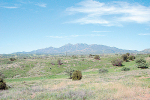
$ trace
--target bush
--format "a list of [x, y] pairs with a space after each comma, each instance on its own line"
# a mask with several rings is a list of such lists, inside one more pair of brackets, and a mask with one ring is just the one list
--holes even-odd
[[144, 69], [147, 68], [148, 68], [148, 64], [146, 64], [146, 60], [145, 60], [142, 58], [138, 58], [135, 62], [137, 63], [137, 67], [140, 68]]
[[0, 90], [4, 90], [7, 89], [7, 86], [3, 79], [4, 77], [2, 73], [0, 71]]
[[138, 60], [137, 58], [135, 62], [138, 63], [146, 63], [146, 60], [142, 58], [138, 58]]
[[6, 83], [3, 81], [3, 78], [0, 78], [0, 90], [4, 90], [7, 89]]
[[100, 59], [99, 55], [95, 55], [94, 59], [99, 60], [100, 60]]
[[11, 61], [17, 60], [14, 58], [10, 58], [10, 62]]
[[149, 56], [150, 58], [150, 55]]
[[134, 55], [130, 55], [129, 58], [129, 60], [134, 60], [135, 58], [135, 56]]
[[128, 59], [128, 55], [126, 54], [124, 54], [121, 56], [124, 62], [125, 60], [127, 63]]
[[130, 56], [130, 53], [126, 53], [127, 56]]
[[64, 71], [68, 76], [69, 74], [69, 79], [72, 79], [72, 73], [75, 71], [73, 69], [69, 68], [65, 71]]
[[75, 70], [72, 75], [72, 80], [81, 80], [82, 79], [82, 75], [81, 71], [77, 70]]
[[99, 69], [99, 73], [107, 73], [109, 71], [106, 69]]
[[131, 68], [124, 67], [120, 70], [123, 71], [129, 71], [130, 69]]
[[113, 66], [122, 66], [123, 60], [119, 58], [115, 58], [117, 59], [113, 59], [111, 62]]

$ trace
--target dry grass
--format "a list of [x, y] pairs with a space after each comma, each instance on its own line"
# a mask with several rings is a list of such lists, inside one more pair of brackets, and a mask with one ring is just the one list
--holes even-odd
[[135, 72], [137, 76], [142, 76], [144, 71], [145, 73], [149, 73], [150, 71], [149, 69], [147, 70], [141, 70], [123, 73], [121, 72], [117, 73], [113, 73], [93, 75], [84, 75], [82, 80], [78, 81], [73, 81], [69, 79], [48, 79], [44, 80], [26, 81], [9, 83], [7, 83], [13, 87], [8, 90], [4, 91], [0, 91], [0, 97], [3, 99], [39, 99], [43, 98], [48, 99], [52, 98], [54, 100], [62, 100], [60, 99], [72, 100], [73, 97], [74, 99], [75, 100], [82, 100], [80, 99], [87, 100], [113, 100], [111, 99], [118, 100], [137, 100], [142, 98], [143, 96], [143, 99], [149, 97], [150, 92], [150, 88], [148, 88], [145, 82], [141, 81], [140, 77], [135, 77]]

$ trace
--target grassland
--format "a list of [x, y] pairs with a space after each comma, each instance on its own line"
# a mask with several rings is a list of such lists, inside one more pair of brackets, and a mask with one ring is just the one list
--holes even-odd
[[[32, 56], [19, 58], [19, 56], [15, 56], [16, 60], [14, 61], [9, 61], [9, 57], [4, 58], [0, 57], [0, 71], [4, 74], [6, 83], [11, 87], [7, 90], [0, 90], [0, 99], [5, 100], [9, 100], [7, 99], [14, 100], [21, 99], [38, 100], [42, 99], [43, 100], [144, 100], [142, 99], [148, 100], [150, 97], [150, 69], [141, 69], [137, 68], [135, 61], [123, 62], [123, 66], [119, 67], [111, 65], [111, 61], [113, 58], [120, 57], [120, 55], [100, 55], [100, 60], [95, 60], [94, 57], [82, 56], [78, 55], [77, 57], [67, 56], [68, 57], [62, 56], [40, 55], [39, 56], [33, 55]], [[82, 71], [83, 78], [79, 81], [72, 81], [69, 77], [64, 71], [69, 68]], [[147, 55], [136, 55], [136, 58], [143, 57], [147, 62], [150, 66], [150, 57]], [[106, 73], [99, 73], [99, 69], [106, 69], [109, 71]], [[122, 67], [126, 67], [131, 69], [128, 71], [121, 71]], [[57, 62], [58, 59], [61, 59], [62, 65], [58, 65]]]

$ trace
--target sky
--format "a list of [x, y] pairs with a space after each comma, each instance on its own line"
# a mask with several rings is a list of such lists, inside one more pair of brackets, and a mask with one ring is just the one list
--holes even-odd
[[0, 54], [8, 54], [16, 52], [24, 52], [22, 51], [28, 52], [34, 50], [50, 47], [54, 47], [57, 48], [69, 43], [74, 44], [80, 43], [104, 45], [112, 47], [116, 47], [121, 49], [132, 50], [137, 50], [139, 51], [150, 48], [150, 0], [114, 0], [116, 1], [110, 0], [0, 0]]

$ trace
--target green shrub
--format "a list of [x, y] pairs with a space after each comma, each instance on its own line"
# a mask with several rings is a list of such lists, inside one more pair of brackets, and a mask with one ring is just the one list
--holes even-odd
[[145, 62], [147, 61], [142, 58], [138, 58], [138, 60], [137, 58], [135, 62], [137, 63], [137, 67], [140, 68], [141, 68], [143, 69], [148, 68], [148, 64]]
[[146, 63], [146, 60], [143, 58], [139, 58], [134, 61], [137, 63]]
[[99, 73], [107, 73], [109, 71], [106, 69], [99, 69]]
[[126, 54], [124, 54], [121, 56], [124, 62], [125, 60], [127, 63], [128, 59], [128, 55]]
[[131, 68], [124, 67], [120, 70], [123, 71], [129, 71], [130, 69]]
[[111, 61], [111, 62], [113, 66], [122, 66], [123, 60], [119, 58], [116, 58]]
[[0, 90], [4, 90], [7, 89], [7, 86], [3, 79], [4, 77], [2, 73], [0, 71]]
[[72, 75], [72, 80], [81, 80], [82, 79], [82, 75], [81, 71], [77, 70], [75, 70]]
[[14, 58], [10, 58], [10, 62], [11, 61], [17, 60]]
[[129, 60], [134, 60], [135, 58], [135, 56], [134, 55], [130, 55], [129, 58]]
[[150, 58], [150, 55], [149, 56]]
[[99, 55], [95, 55], [94, 59], [99, 60], [100, 60], [100, 59]]
[[7, 89], [6, 83], [3, 81], [3, 78], [0, 78], [0, 90], [4, 90]]
[[127, 56], [130, 56], [130, 53], [126, 53]]

